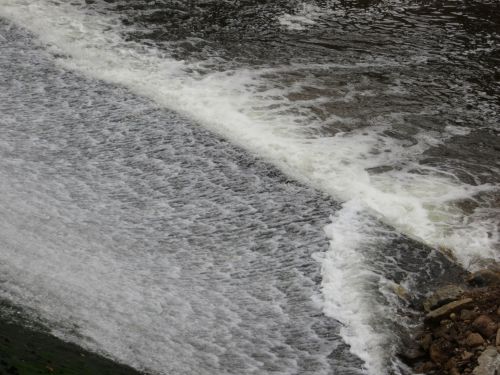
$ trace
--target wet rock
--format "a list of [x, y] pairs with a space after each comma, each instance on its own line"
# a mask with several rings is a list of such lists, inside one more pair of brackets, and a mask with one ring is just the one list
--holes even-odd
[[500, 356], [498, 352], [495, 347], [489, 347], [479, 356], [478, 361], [479, 365], [473, 370], [473, 375], [496, 375], [500, 374]]
[[469, 333], [471, 334], [467, 335], [465, 342], [467, 346], [472, 348], [475, 347], [482, 345], [485, 342], [483, 338], [480, 334], [476, 333]]
[[491, 286], [500, 285], [500, 271], [491, 269], [486, 269], [475, 272], [468, 277], [467, 282], [473, 285], [480, 286]]
[[465, 321], [468, 320], [473, 320], [477, 315], [477, 313], [471, 310], [465, 309], [463, 309], [460, 313], [460, 319]]
[[432, 334], [428, 333], [426, 334], [425, 334], [419, 339], [419, 343], [422, 349], [426, 351], [428, 351], [432, 342]]
[[460, 359], [463, 361], [467, 361], [471, 359], [473, 357], [473, 353], [466, 351], [464, 351], [461, 355]]
[[401, 352], [401, 357], [408, 362], [413, 362], [426, 355], [426, 352], [425, 352], [418, 347], [410, 347], [412, 348], [408, 348]]
[[416, 373], [427, 373], [436, 368], [436, 365], [432, 362], [428, 361], [418, 366], [415, 370]]
[[455, 313], [466, 307], [470, 306], [473, 301], [471, 298], [466, 298], [446, 304], [432, 311], [427, 314], [425, 319], [428, 321], [437, 321], [441, 319], [447, 318], [451, 313]]
[[457, 300], [464, 291], [461, 287], [454, 285], [449, 285], [439, 289], [423, 302], [424, 308], [428, 312], [435, 309], [440, 307], [446, 304]]
[[472, 328], [483, 335], [484, 337], [489, 338], [495, 334], [497, 330], [497, 325], [491, 318], [486, 315], [481, 315], [475, 319], [472, 324]]
[[394, 291], [396, 295], [400, 298], [404, 300], [408, 300], [409, 298], [409, 293], [407, 289], [402, 286], [398, 284], [395, 286], [394, 287]]
[[445, 369], [450, 370], [457, 367], [457, 363], [455, 359], [454, 358], [450, 358], [445, 365]]
[[450, 340], [450, 331], [453, 326], [453, 322], [449, 320], [441, 320], [440, 324], [433, 332], [433, 336], [436, 338], [443, 338], [447, 340]]
[[451, 350], [449, 342], [445, 341], [441, 341], [443, 342], [435, 342], [431, 344], [429, 351], [429, 355], [432, 361], [437, 364], [442, 365], [446, 363], [448, 361], [451, 354]]

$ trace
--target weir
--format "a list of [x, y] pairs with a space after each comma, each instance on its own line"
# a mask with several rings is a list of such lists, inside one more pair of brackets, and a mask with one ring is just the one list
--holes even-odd
[[[139, 1], [132, 5], [99, 2], [72, 4], [56, 1], [0, 1], [1, 88], [0, 97], [0, 181], [1, 297], [22, 308], [32, 320], [44, 322], [55, 335], [140, 370], [162, 374], [276, 374], [406, 374], [410, 371], [395, 355], [406, 332], [414, 328], [415, 307], [421, 297], [436, 284], [459, 279], [463, 268], [498, 255], [495, 165], [483, 163], [496, 152], [486, 147], [474, 166], [465, 164], [470, 148], [451, 160], [448, 151], [479, 137], [476, 127], [493, 135], [498, 104], [487, 94], [475, 97], [472, 82], [462, 88], [435, 65], [433, 39], [403, 52], [379, 41], [388, 38], [406, 46], [408, 42], [393, 23], [360, 42], [352, 30], [350, 47], [326, 32], [332, 24], [349, 33], [341, 6], [261, 4], [226, 10], [237, 19], [241, 12], [256, 12], [273, 22], [257, 22], [263, 38], [250, 50], [233, 48], [252, 42], [253, 17], [241, 24], [241, 42], [231, 42], [228, 32], [240, 26], [229, 21], [207, 36], [210, 20], [206, 6], [189, 15], [207, 23], [189, 27], [166, 24]], [[438, 32], [440, 27], [427, 18], [408, 11], [407, 18]], [[177, 28], [170, 38], [145, 32], [156, 21], [159, 28]], [[352, 18], [363, 29], [370, 14], [354, 7]], [[446, 247], [457, 261], [456, 265], [437, 250]], [[271, 58], [254, 52], [268, 45]], [[409, 292], [409, 299], [396, 296], [401, 289]], [[357, 50], [373, 44], [369, 54]], [[372, 17], [385, 10], [372, 8]]]

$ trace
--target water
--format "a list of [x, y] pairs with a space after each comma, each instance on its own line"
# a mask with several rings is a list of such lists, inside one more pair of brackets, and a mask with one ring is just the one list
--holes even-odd
[[62, 337], [136, 367], [159, 374], [358, 374], [407, 373], [407, 368], [395, 356], [401, 333], [413, 326], [411, 305], [395, 297], [394, 290], [400, 283], [417, 296], [446, 273], [450, 279], [460, 272], [433, 248], [450, 248], [461, 265], [472, 269], [486, 259], [498, 259], [498, 19], [498, 4], [483, 2], [466, 6], [452, 1], [442, 4], [411, 2], [191, 2], [77, 2], [2, 0], [0, 4], [1, 86], [0, 153], [2, 295], [29, 310]]

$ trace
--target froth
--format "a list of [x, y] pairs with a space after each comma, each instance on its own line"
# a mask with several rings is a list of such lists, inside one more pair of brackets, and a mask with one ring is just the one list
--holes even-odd
[[[1, 14], [32, 30], [52, 49], [65, 56], [58, 61], [65, 66], [106, 81], [125, 86], [167, 107], [185, 114], [237, 144], [271, 161], [289, 175], [326, 192], [341, 200], [358, 199], [365, 208], [386, 222], [413, 237], [435, 246], [451, 247], [456, 245], [457, 228], [460, 234], [461, 246], [455, 249], [458, 259], [465, 264], [476, 256], [498, 257], [495, 247], [495, 235], [490, 234], [494, 228], [483, 228], [483, 222], [472, 221], [465, 229], [463, 225], [463, 215], [449, 202], [469, 197], [492, 186], [472, 187], [431, 170], [415, 173], [411, 171], [415, 166], [411, 162], [429, 146], [443, 140], [441, 135], [422, 135], [417, 144], [410, 147], [402, 142], [383, 135], [386, 119], [382, 119], [368, 130], [353, 131], [329, 136], [310, 132], [322, 124], [301, 109], [300, 104], [287, 98], [290, 87], [276, 85], [266, 80], [270, 69], [257, 70], [247, 69], [211, 73], [207, 71], [200, 73], [203, 63], [188, 63], [174, 60], [153, 49], [148, 49], [122, 40], [116, 21], [95, 15], [90, 16], [70, 6], [40, 1], [33, 5], [19, 0], [10, 0], [0, 8]], [[370, 176], [367, 169], [390, 164], [395, 161], [408, 160], [407, 167]]]
[[330, 250], [323, 254], [316, 254], [316, 259], [322, 264], [322, 287], [324, 298], [324, 313], [339, 320], [342, 324], [340, 332], [343, 338], [350, 346], [352, 353], [364, 360], [366, 373], [375, 375], [398, 373], [403, 366], [394, 360], [397, 347], [397, 338], [391, 328], [397, 315], [397, 301], [388, 299], [382, 290], [393, 283], [384, 277], [383, 272], [374, 262], [373, 253], [380, 251], [387, 244], [388, 234], [371, 216], [367, 215], [362, 204], [357, 199], [346, 203], [332, 218], [332, 223], [324, 228], [330, 240]]

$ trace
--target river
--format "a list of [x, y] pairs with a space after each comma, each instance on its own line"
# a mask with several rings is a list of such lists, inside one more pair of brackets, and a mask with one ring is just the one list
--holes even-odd
[[455, 277], [461, 267], [472, 270], [489, 261], [500, 261], [499, 226], [500, 3], [493, 1], [340, 0], [336, 1], [204, 0], [118, 1], [0, 0], [0, 295], [27, 310], [60, 337], [152, 374], [410, 374], [410, 370], [396, 356], [406, 332], [415, 328], [415, 306], [394, 293], [403, 288], [417, 299], [433, 284]]

